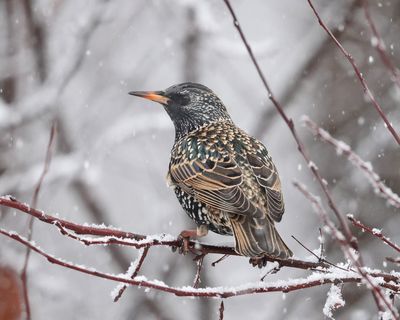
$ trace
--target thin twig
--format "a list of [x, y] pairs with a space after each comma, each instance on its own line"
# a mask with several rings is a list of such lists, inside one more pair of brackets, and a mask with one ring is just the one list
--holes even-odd
[[353, 247], [357, 248], [357, 244], [353, 241], [354, 239], [350, 229], [345, 219], [334, 202], [329, 190], [326, 185], [316, 165], [311, 160], [304, 146], [297, 133], [293, 120], [286, 115], [280, 103], [275, 98], [258, 63], [246, 38], [229, 0], [224, 0], [233, 19], [233, 23], [239, 34], [257, 71], [260, 78], [268, 94], [268, 98], [270, 99], [281, 116], [289, 128], [300, 152], [305, 160], [309, 168], [320, 185], [327, 199], [330, 208], [331, 208], [339, 222], [342, 229], [348, 241]]
[[352, 215], [348, 215], [347, 217], [352, 223], [355, 226], [362, 229], [364, 231], [366, 231], [372, 235], [380, 239], [385, 243], [387, 244], [395, 250], [400, 253], [400, 246], [393, 242], [388, 238], [382, 234], [381, 230], [375, 229], [377, 228], [372, 228], [367, 226], [360, 221], [355, 219]]
[[[42, 184], [50, 166], [52, 154], [52, 147], [56, 133], [57, 127], [56, 122], [53, 122], [51, 127], [49, 140], [46, 152], [45, 160], [43, 170], [36, 185], [32, 199], [32, 205], [37, 208], [38, 199]], [[30, 320], [31, 318], [31, 312], [29, 298], [27, 280], [28, 282], [27, 274], [27, 270], [31, 251], [29, 247], [26, 248], [24, 263], [21, 274], [22, 287], [27, 319]], [[28, 241], [31, 241], [33, 234], [33, 229], [34, 217], [30, 215], [28, 226]]]
[[337, 268], [341, 270], [347, 271], [348, 269], [343, 268], [339, 266], [338, 266], [322, 257], [322, 256], [323, 255], [319, 256], [313, 252], [313, 251], [308, 248], [302, 243], [294, 236], [292, 234], [292, 238], [299, 244], [308, 252], [318, 259], [319, 262], [323, 262], [333, 267]]
[[367, 83], [358, 67], [357, 66], [353, 57], [346, 50], [337, 39], [323, 21], [317, 11], [313, 5], [311, 0], [307, 0], [312, 10], [317, 18], [319, 23], [347, 59], [352, 66], [356, 75], [360, 82], [364, 92], [370, 99], [379, 115], [383, 120], [396, 142], [400, 145], [400, 137], [388, 119], [382, 108], [375, 98], [368, 86]]
[[348, 160], [355, 166], [360, 169], [374, 189], [376, 194], [383, 198], [387, 200], [388, 204], [400, 209], [400, 197], [394, 192], [390, 189], [373, 169], [371, 163], [365, 161], [357, 154], [352, 150], [350, 146], [345, 143], [334, 138], [325, 130], [320, 127], [313, 121], [307, 116], [303, 116], [302, 121], [306, 126], [312, 133], [323, 141], [326, 142], [335, 147], [337, 154], [341, 154], [347, 157]]
[[200, 276], [202, 268], [205, 255], [206, 254], [201, 254], [196, 260], [196, 266], [197, 264], [196, 272], [194, 280], [193, 285], [194, 288], [198, 288], [201, 281]]
[[231, 255], [228, 254], [225, 254], [223, 255], [219, 258], [210, 264], [214, 267], [217, 265], [215, 264], [217, 264], [224, 260]]
[[393, 263], [400, 264], [400, 257], [398, 258], [386, 257], [386, 260], [391, 262]]
[[336, 227], [330, 219], [319, 198], [309, 192], [305, 185], [295, 182], [294, 181], [294, 186], [311, 202], [314, 210], [318, 215], [336, 241], [341, 246], [342, 250], [354, 265], [358, 273], [371, 291], [376, 302], [379, 311], [383, 312], [385, 307], [390, 312], [394, 319], [399, 319], [399, 315], [398, 312], [390, 302], [385, 295], [370, 277], [370, 276], [365, 270], [360, 260], [359, 253], [354, 252], [351, 248], [343, 235]]
[[[362, 269], [363, 264], [361, 254], [358, 252], [357, 257], [350, 248], [352, 248], [358, 251], [358, 245], [356, 239], [353, 235], [345, 219], [334, 202], [330, 192], [316, 165], [310, 159], [303, 144], [298, 136], [292, 119], [288, 118], [279, 102], [275, 98], [258, 63], [244, 34], [241, 28], [238, 20], [229, 0], [224, 0], [233, 19], [234, 25], [238, 32], [261, 79], [270, 99], [288, 126], [297, 144], [299, 150], [306, 162], [309, 168], [320, 185], [327, 199], [329, 206], [334, 213], [339, 223], [343, 233], [334, 228], [337, 232], [335, 237], [341, 245], [343, 251], [354, 260], [357, 266], [357, 269], [366, 282], [368, 283], [379, 310], [382, 311], [385, 305], [389, 310], [396, 319], [398, 314], [379, 288], [375, 285]], [[400, 139], [394, 131], [394, 136], [398, 138], [398, 142], [400, 145]], [[386, 118], [382, 110], [380, 114], [381, 114], [385, 120]], [[327, 215], [325, 220], [330, 221]], [[373, 98], [372, 94], [368, 89], [368, 92]], [[335, 40], [337, 41], [335, 37], [330, 33]], [[340, 233], [341, 238], [337, 237]], [[311, 6], [311, 2], [308, 0]]]
[[[85, 234], [102, 236], [104, 240], [94, 241], [86, 241], [78, 240], [87, 245], [93, 244], [108, 245], [112, 244], [125, 245], [131, 245], [137, 248], [142, 248], [146, 246], [166, 246], [171, 247], [180, 245], [180, 240], [168, 235], [147, 236], [115, 229], [111, 228], [83, 225], [76, 224], [68, 221], [56, 218], [41, 211], [31, 208], [27, 205], [20, 202], [10, 196], [2, 196], [0, 199], [0, 206], [13, 208], [25, 213], [31, 214], [43, 222], [53, 225], [59, 229], [65, 229], [72, 230], [78, 234]], [[306, 270], [325, 269], [329, 269], [330, 266], [322, 262], [317, 262], [305, 261], [297, 259], [281, 259], [270, 256], [264, 256], [270, 262], [277, 262], [282, 267], [288, 267]], [[200, 244], [194, 241], [189, 241], [190, 248], [195, 247], [197, 256], [200, 254], [223, 254], [227, 256], [236, 256], [238, 255], [232, 247], [219, 246], [206, 244]], [[381, 273], [377, 273], [373, 276], [382, 277], [388, 281], [398, 281], [397, 277]], [[117, 242], [110, 241], [114, 239], [119, 241]]]
[[321, 226], [319, 229], [320, 240], [319, 238], [320, 244], [320, 257], [324, 257], [324, 247], [323, 236]]
[[[147, 246], [145, 247], [139, 251], [139, 255], [136, 261], [136, 265], [134, 269], [132, 274], [130, 276], [131, 279], [134, 279], [138, 274], [146, 257], [149, 250], [150, 246]], [[128, 286], [125, 283], [119, 290], [113, 301], [116, 302], [120, 299], [122, 295]]]
[[[233, 287], [196, 288], [180, 287], [171, 287], [158, 280], [147, 280], [144, 276], [139, 276], [133, 279], [127, 277], [106, 273], [82, 266], [55, 257], [47, 253], [31, 242], [15, 233], [0, 228], [0, 233], [21, 243], [45, 258], [51, 263], [83, 273], [117, 282], [121, 282], [134, 286], [150, 288], [168, 293], [174, 294], [180, 297], [214, 297], [227, 298], [258, 293], [275, 292], [289, 292], [324, 285], [322, 284], [343, 283], [362, 283], [363, 278], [353, 272], [349, 271], [340, 275], [336, 272], [332, 273], [315, 273], [306, 278], [293, 280], [284, 281], [280, 280], [275, 283], [258, 283], [250, 284], [243, 288], [243, 286]], [[400, 292], [400, 286], [384, 281], [380, 285], [395, 292]], [[372, 272], [368, 274], [373, 277], [382, 277], [382, 273], [374, 273]], [[388, 274], [384, 274], [391, 279], [400, 280]]]
[[219, 311], [219, 320], [223, 320], [224, 316], [224, 303], [222, 299], [220, 304]]
[[[77, 224], [66, 220], [60, 219], [33, 208], [21, 202], [10, 196], [2, 196], [0, 199], [0, 206], [3, 206], [16, 209], [21, 212], [31, 215], [43, 222], [54, 226], [58, 228], [62, 234], [77, 240], [87, 245], [107, 245], [114, 244], [132, 246], [136, 248], [141, 248], [145, 246], [167, 246], [172, 247], [181, 245], [181, 240], [168, 235], [156, 236], [148, 236], [120, 230], [113, 228], [107, 228], [103, 226], [83, 225]], [[222, 254], [224, 255], [219, 261], [229, 256], [238, 256], [233, 247], [220, 246], [205, 244], [199, 244], [197, 241], [189, 240], [189, 248], [194, 251], [196, 255], [201, 254]], [[318, 268], [328, 268], [329, 266], [323, 263], [312, 262], [295, 259], [281, 259], [271, 256], [265, 256], [266, 260], [272, 262], [277, 262], [283, 267], [289, 267], [307, 270]], [[66, 230], [72, 231], [79, 235], [85, 235], [98, 236], [103, 238], [93, 238], [93, 239], [75, 236]]]
[[376, 41], [371, 44], [375, 47], [383, 63], [391, 74], [391, 79], [397, 86], [400, 90], [400, 76], [399, 71], [388, 56], [386, 48], [384, 41], [377, 28], [372, 18], [369, 8], [368, 0], [361, 0], [367, 22], [371, 30], [373, 36]]
[[[353, 272], [349, 271], [339, 275], [337, 271], [332, 273], [315, 273], [306, 278], [284, 281], [280, 280], [275, 283], [261, 283], [257, 282], [244, 287], [241, 285], [237, 287], [192, 288], [185, 287], [175, 287], [169, 286], [158, 280], [147, 280], [144, 276], [139, 276], [133, 279], [123, 276], [106, 273], [69, 262], [55, 257], [47, 253], [31, 242], [15, 233], [0, 228], [0, 233], [29, 247], [34, 251], [45, 258], [51, 263], [83, 273], [117, 282], [122, 282], [130, 285], [149, 288], [173, 294], [180, 297], [213, 297], [228, 298], [237, 296], [270, 292], [289, 292], [324, 285], [322, 284], [343, 283], [362, 283], [363, 278], [359, 275]], [[399, 281], [398, 277], [388, 274], [370, 272], [368, 274], [372, 277], [382, 278], [385, 281], [380, 283], [380, 286], [391, 290], [395, 292], [400, 292], [400, 286], [390, 283], [390, 281]], [[384, 279], [392, 279], [388, 281]]]

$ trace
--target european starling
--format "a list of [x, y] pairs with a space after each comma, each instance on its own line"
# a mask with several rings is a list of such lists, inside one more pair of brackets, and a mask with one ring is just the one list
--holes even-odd
[[266, 254], [286, 259], [293, 254], [283, 241], [275, 228], [274, 223], [280, 221], [284, 212], [284, 205], [278, 173], [267, 150], [263, 144], [243, 131], [234, 124], [225, 106], [215, 93], [203, 85], [189, 82], [172, 86], [164, 91], [134, 91], [129, 94], [161, 103], [175, 125], [175, 142], [172, 149], [167, 180], [174, 190], [181, 205], [189, 217], [194, 220], [197, 226], [197, 230], [185, 230], [181, 234], [184, 238], [205, 236], [209, 230], [224, 235], [233, 235], [235, 239], [235, 249], [238, 254], [254, 258], [261, 257]]

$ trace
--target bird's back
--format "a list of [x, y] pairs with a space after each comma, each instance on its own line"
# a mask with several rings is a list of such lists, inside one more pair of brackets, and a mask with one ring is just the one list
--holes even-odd
[[[290, 251], [280, 238], [275, 229], [272, 220], [279, 221], [284, 211], [283, 199], [281, 194], [279, 176], [265, 147], [259, 142], [234, 125], [231, 121], [221, 121], [206, 126], [176, 141], [171, 153], [170, 173], [173, 182], [184, 192], [207, 210], [209, 220], [218, 226], [218, 222], [222, 219], [221, 227], [225, 234], [226, 227], [234, 232], [237, 244], [237, 250], [241, 250], [244, 255], [254, 256], [265, 252], [285, 257], [291, 255]], [[267, 243], [265, 232], [272, 236], [271, 244]], [[277, 250], [273, 245], [272, 241], [283, 243]], [[261, 248], [251, 248], [250, 242]], [[193, 218], [196, 214], [188, 214]]]

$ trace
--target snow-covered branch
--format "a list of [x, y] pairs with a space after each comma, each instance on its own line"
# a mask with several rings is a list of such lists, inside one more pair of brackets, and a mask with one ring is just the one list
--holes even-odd
[[[181, 245], [181, 240], [169, 235], [164, 234], [160, 235], [144, 235], [123, 231], [119, 229], [102, 225], [90, 225], [86, 224], [82, 225], [58, 218], [54, 216], [33, 208], [26, 204], [21, 202], [10, 196], [4, 196], [0, 198], [0, 206], [17, 209], [19, 212], [23, 212], [57, 228], [64, 235], [80, 242], [85, 245], [119, 245], [130, 246], [138, 249], [149, 246], [159, 246], [176, 247]], [[231, 255], [235, 256], [237, 254], [232, 247], [211, 245], [203, 243], [201, 245], [195, 241], [189, 241], [189, 251], [196, 255], [214, 254]], [[266, 256], [266, 260], [273, 262], [278, 262], [280, 267], [289, 267], [307, 270], [307, 269], [326, 268], [331, 266], [324, 262], [319, 262], [305, 261], [297, 259], [287, 259], [283, 260], [275, 257]]]
[[350, 243], [344, 236], [340, 230], [338, 230], [325, 210], [319, 198], [311, 193], [303, 184], [294, 181], [294, 186], [310, 201], [314, 210], [326, 227], [328, 232], [340, 246], [347, 259], [352, 263], [357, 273], [362, 277], [363, 281], [371, 291], [375, 299], [378, 308], [380, 312], [388, 312], [392, 315], [394, 319], [399, 319], [399, 315], [396, 309], [388, 299], [377, 283], [373, 280], [363, 264], [362, 258], [360, 252], [354, 250], [354, 243], [358, 240], [354, 237]]
[[388, 204], [400, 209], [400, 197], [387, 186], [379, 176], [373, 169], [371, 163], [365, 161], [351, 149], [351, 147], [342, 141], [338, 140], [334, 138], [325, 130], [321, 128], [307, 116], [303, 116], [302, 121], [306, 126], [315, 136], [319, 137], [322, 141], [326, 142], [335, 147], [337, 154], [346, 156], [349, 161], [355, 166], [360, 169], [374, 189], [375, 193], [381, 197], [387, 200]]
[[351, 221], [353, 225], [359, 228], [380, 239], [399, 253], [400, 253], [400, 246], [395, 243], [392, 241], [387, 237], [383, 235], [381, 230], [376, 228], [372, 228], [366, 225], [360, 221], [355, 219], [352, 215], [348, 215], [347, 218]]
[[[339, 271], [336, 268], [322, 272], [314, 272], [309, 276], [304, 278], [285, 280], [280, 280], [268, 283], [261, 281], [236, 286], [204, 288], [196, 288], [189, 286], [176, 287], [170, 286], [159, 280], [149, 280], [144, 276], [137, 276], [132, 279], [130, 274], [122, 274], [116, 275], [99, 271], [93, 268], [88, 268], [56, 257], [45, 252], [43, 249], [14, 232], [0, 229], [0, 234], [15, 240], [31, 249], [31, 250], [44, 257], [51, 263], [86, 274], [97, 277], [134, 286], [148, 288], [173, 294], [182, 297], [214, 297], [227, 298], [244, 295], [272, 292], [288, 292], [310, 288], [327, 284], [350, 283], [362, 283], [362, 278], [356, 273], [352, 271]], [[387, 282], [383, 277], [377, 277], [376, 281], [381, 286], [396, 292], [400, 292], [400, 287], [394, 284]]]
[[126, 273], [117, 275], [103, 272], [58, 258], [49, 254], [32, 242], [14, 232], [0, 229], [0, 233], [19, 242], [45, 258], [50, 262], [60, 266], [93, 276], [121, 283], [115, 291], [114, 298], [120, 297], [127, 285], [148, 288], [180, 296], [229, 298], [229, 297], [259, 293], [276, 292], [289, 292], [329, 284], [352, 283], [363, 283], [365, 275], [373, 279], [374, 285], [388, 289], [394, 292], [400, 292], [400, 273], [385, 273], [379, 270], [363, 269], [363, 275], [353, 270], [329, 265], [324, 262], [311, 262], [292, 259], [282, 260], [271, 257], [268, 261], [275, 261], [281, 266], [313, 270], [310, 275], [298, 279], [282, 280], [268, 283], [261, 281], [229, 287], [198, 288], [200, 272], [203, 261], [204, 255], [212, 253], [236, 254], [232, 248], [199, 244], [191, 241], [190, 246], [197, 255], [198, 267], [193, 286], [174, 287], [159, 280], [150, 280], [143, 276], [137, 276], [147, 255], [152, 246], [179, 246], [179, 240], [167, 235], [157, 236], [145, 236], [103, 226], [81, 225], [56, 218], [41, 211], [31, 208], [9, 196], [0, 197], [0, 205], [16, 209], [29, 214], [43, 222], [54, 225], [65, 235], [80, 241], [85, 245], [100, 244], [105, 245], [116, 244], [133, 246], [140, 249], [138, 257]]

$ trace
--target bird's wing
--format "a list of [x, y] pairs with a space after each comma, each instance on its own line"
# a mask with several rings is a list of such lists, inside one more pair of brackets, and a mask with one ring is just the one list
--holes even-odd
[[203, 162], [199, 160], [183, 161], [170, 165], [170, 173], [173, 180], [188, 192], [195, 196], [198, 200], [208, 205], [213, 208], [229, 213], [242, 215], [259, 216], [263, 214], [245, 195], [243, 191], [240, 187], [243, 181], [242, 171], [234, 160], [225, 158], [224, 160], [215, 161], [209, 160]]
[[262, 186], [268, 201], [267, 200], [268, 211], [271, 218], [277, 222], [281, 221], [284, 210], [284, 203], [282, 194], [281, 189], [281, 183], [276, 168], [273, 163], [265, 148], [256, 154], [247, 154], [247, 159], [259, 184]]
[[[290, 250], [282, 240], [274, 226], [274, 223], [266, 212], [260, 208], [247, 197], [241, 186], [243, 182], [243, 174], [236, 162], [231, 159], [228, 161], [215, 161], [207, 160], [205, 163], [199, 160], [183, 161], [170, 166], [170, 172], [172, 180], [203, 203], [213, 208], [226, 212], [229, 216], [230, 223], [235, 237], [236, 246], [236, 250], [239, 254], [252, 257], [267, 253], [283, 258], [287, 258], [292, 254]], [[268, 180], [258, 163], [253, 162], [253, 169], [258, 175], [258, 179], [264, 179]]]

